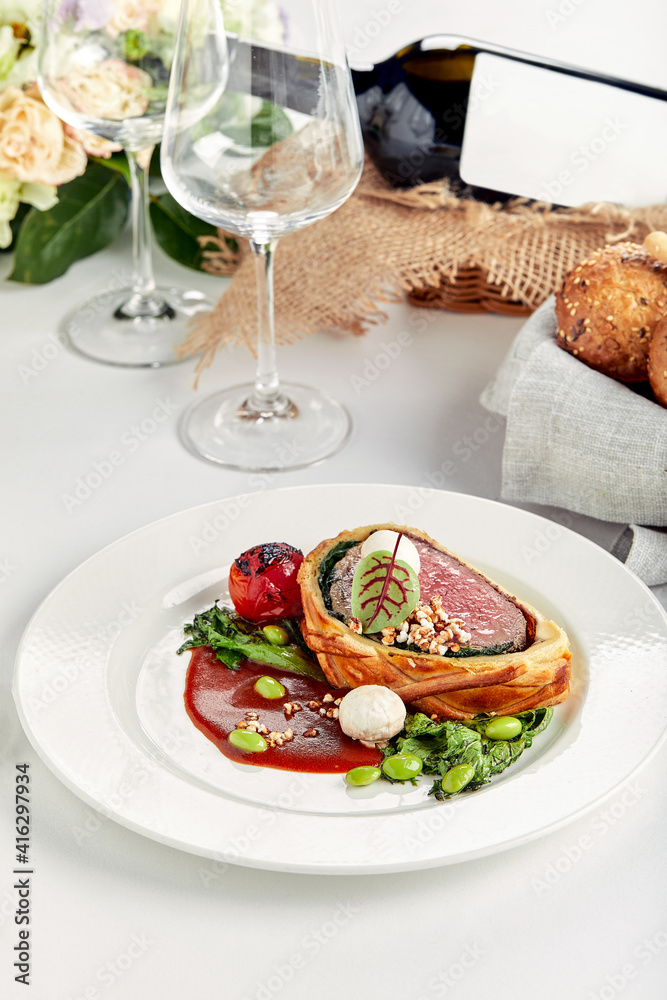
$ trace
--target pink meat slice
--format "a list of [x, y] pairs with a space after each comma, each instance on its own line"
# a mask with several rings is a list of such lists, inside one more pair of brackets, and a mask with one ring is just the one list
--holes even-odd
[[420, 589], [422, 601], [427, 602], [435, 595], [441, 595], [443, 607], [450, 615], [462, 618], [471, 634], [470, 647], [484, 648], [511, 643], [514, 649], [525, 649], [527, 641], [526, 620], [520, 608], [477, 573], [447, 554], [416, 537], [411, 537], [420, 555]]

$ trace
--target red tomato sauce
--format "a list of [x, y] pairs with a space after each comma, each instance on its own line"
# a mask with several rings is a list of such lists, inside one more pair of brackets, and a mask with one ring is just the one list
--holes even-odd
[[[308, 708], [308, 702], [315, 701], [325, 708], [333, 708], [333, 702], [323, 702], [323, 695], [330, 694], [335, 699], [344, 695], [347, 691], [333, 689], [326, 684], [305, 676], [245, 660], [238, 671], [231, 670], [218, 661], [211, 647], [203, 646], [192, 650], [190, 663], [187, 671], [184, 697], [186, 710], [193, 723], [227, 758], [242, 763], [293, 771], [317, 773], [344, 773], [357, 766], [381, 764], [382, 754], [376, 749], [367, 747], [345, 735], [336, 719], [319, 716], [319, 708]], [[292, 740], [258, 753], [244, 751], [229, 743], [228, 736], [245, 718], [245, 712], [254, 712], [269, 731], [283, 732], [289, 728], [294, 734]], [[277, 699], [265, 699], [254, 690], [254, 682], [261, 676], [275, 677], [286, 689], [285, 695]], [[290, 714], [286, 713], [283, 706], [288, 702], [301, 704], [303, 710]], [[310, 728], [318, 731], [316, 736], [303, 736]]]

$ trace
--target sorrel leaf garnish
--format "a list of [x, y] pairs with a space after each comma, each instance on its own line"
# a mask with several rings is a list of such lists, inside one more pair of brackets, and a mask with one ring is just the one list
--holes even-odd
[[380, 632], [384, 627], [400, 625], [416, 607], [420, 596], [419, 580], [413, 568], [406, 562], [396, 558], [401, 536], [400, 533], [392, 554], [388, 550], [372, 552], [360, 561], [354, 573], [351, 597], [352, 614], [360, 620], [364, 632]]

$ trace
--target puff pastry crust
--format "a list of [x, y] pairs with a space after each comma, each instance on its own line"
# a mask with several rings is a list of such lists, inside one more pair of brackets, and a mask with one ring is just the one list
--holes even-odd
[[[366, 684], [382, 684], [392, 689], [414, 709], [446, 719], [466, 719], [482, 713], [511, 714], [558, 703], [567, 696], [570, 684], [570, 655], [568, 637], [560, 625], [548, 620], [536, 609], [522, 602], [418, 529], [388, 523], [356, 528], [324, 541], [305, 557], [298, 576], [304, 611], [302, 630], [306, 643], [315, 654], [329, 682], [336, 687], [356, 687]], [[334, 546], [345, 540], [364, 541], [372, 531], [385, 528], [402, 532], [410, 537], [420, 539], [449, 556], [484, 580], [521, 610], [527, 621], [527, 646], [523, 651], [461, 657], [436, 655], [384, 645], [366, 636], [354, 633], [347, 625], [328, 611], [319, 583], [321, 562]]]

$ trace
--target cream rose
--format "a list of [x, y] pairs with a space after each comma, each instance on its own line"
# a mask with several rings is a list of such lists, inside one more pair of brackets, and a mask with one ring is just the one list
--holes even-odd
[[144, 115], [149, 103], [149, 92], [152, 86], [152, 81], [150, 75], [137, 67], [131, 66], [119, 59], [106, 59], [92, 66], [72, 71], [59, 80], [59, 88], [79, 113], [96, 118], [119, 121]]
[[121, 145], [90, 132], [84, 130], [80, 130], [65, 124], [65, 132], [77, 143], [81, 145], [88, 156], [100, 157], [107, 159], [111, 157], [112, 153], [121, 151], [123, 147]]
[[141, 0], [114, 0], [114, 12], [113, 16], [106, 25], [106, 31], [112, 38], [129, 30], [144, 31], [148, 29], [150, 18], [158, 14], [160, 10], [160, 2], [141, 2]]
[[0, 95], [0, 176], [9, 179], [48, 185], [61, 185], [84, 173], [87, 163], [87, 157], [81, 146], [65, 134], [62, 123], [46, 106], [36, 92], [26, 93], [15, 87], [7, 87]]

